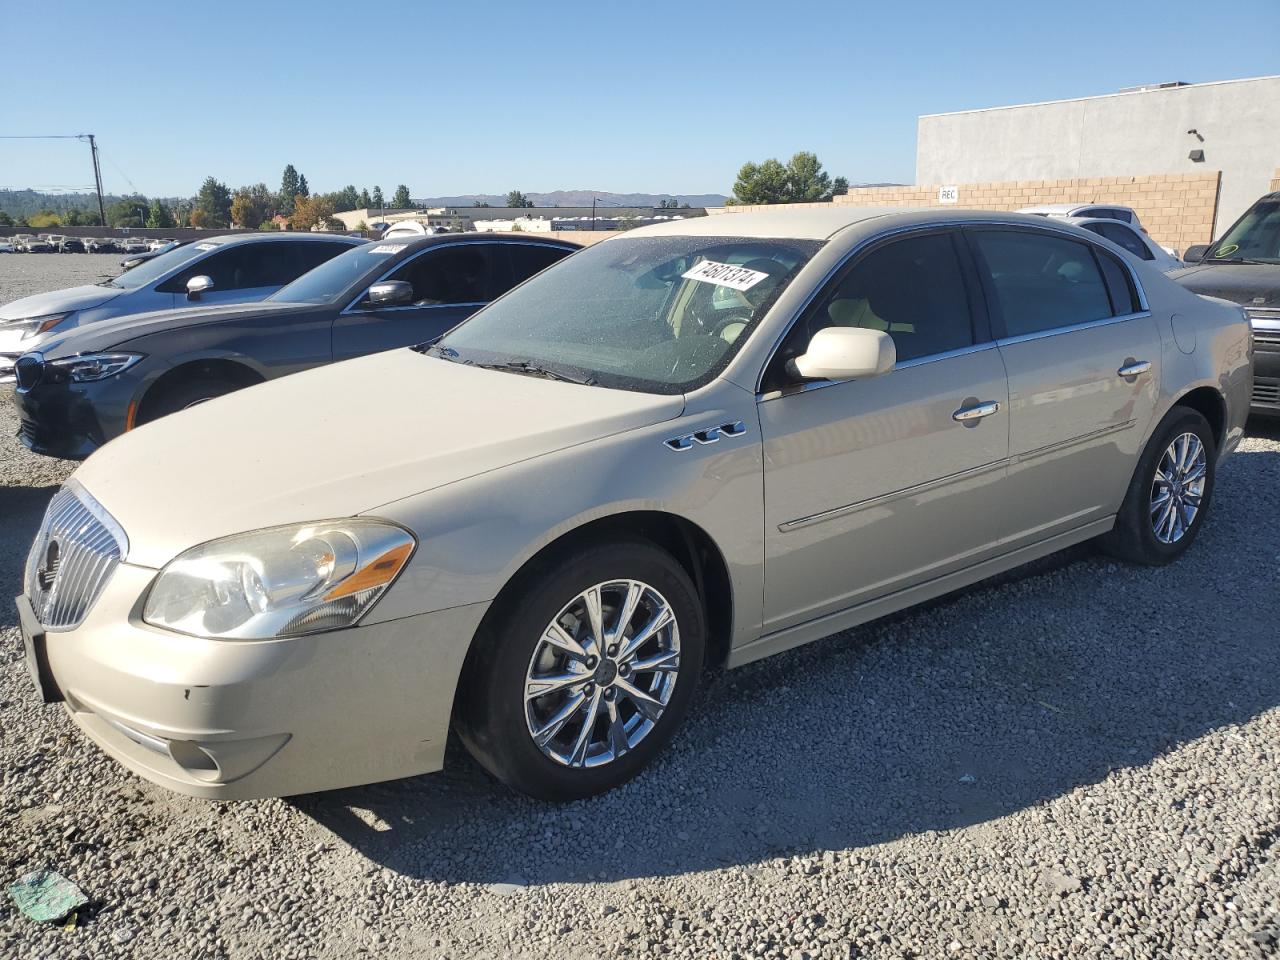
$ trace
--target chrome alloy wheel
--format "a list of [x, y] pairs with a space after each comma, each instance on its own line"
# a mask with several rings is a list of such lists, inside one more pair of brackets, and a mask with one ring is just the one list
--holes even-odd
[[1176, 437], [1169, 445], [1157, 465], [1150, 496], [1150, 519], [1155, 536], [1162, 544], [1177, 543], [1191, 527], [1201, 508], [1207, 473], [1207, 459], [1204, 445], [1195, 433], [1185, 432]]
[[679, 628], [672, 607], [656, 589], [638, 580], [615, 580], [591, 586], [566, 605], [544, 629], [530, 661], [524, 688], [526, 726], [536, 745], [551, 759], [568, 767], [596, 767], [611, 762], [634, 748], [652, 731], [671, 698], [677, 680], [680, 658]]

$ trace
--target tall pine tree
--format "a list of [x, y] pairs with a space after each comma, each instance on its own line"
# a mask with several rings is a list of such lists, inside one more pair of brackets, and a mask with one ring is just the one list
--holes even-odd
[[295, 197], [299, 192], [300, 182], [298, 172], [291, 163], [284, 168], [278, 200], [278, 206], [281, 212], [287, 216], [292, 215]]

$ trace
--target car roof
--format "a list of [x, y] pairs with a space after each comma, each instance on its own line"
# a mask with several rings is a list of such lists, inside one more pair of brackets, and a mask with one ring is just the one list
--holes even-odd
[[[193, 242], [211, 243], [220, 245], [285, 240], [292, 242], [343, 241], [350, 242], [354, 245], [367, 242], [365, 238], [348, 236], [344, 234], [315, 232], [268, 231], [270, 232], [254, 232], [211, 236], [207, 238], [202, 237]], [[150, 238], [135, 238], [144, 240]]]
[[1135, 233], [1141, 232], [1131, 224], [1111, 218], [1082, 216], [1063, 217], [1061, 221], [1071, 224], [1081, 226], [1086, 224], [1097, 223], [1112, 225], [1118, 224], [1120, 227], [1128, 229]]
[[391, 236], [375, 242], [401, 245], [408, 250], [416, 250], [443, 243], [469, 243], [490, 242], [525, 244], [552, 244], [570, 249], [580, 249], [582, 245], [572, 241], [556, 237], [553, 232], [537, 233], [468, 232], [436, 234], [423, 236], [415, 235]]
[[1045, 227], [1043, 218], [1019, 213], [946, 207], [855, 207], [797, 208], [780, 205], [748, 213], [718, 214], [632, 229], [624, 236], [716, 236], [754, 238], [827, 240], [849, 227], [875, 220], [883, 221], [877, 229], [926, 223], [960, 223], [994, 220], [1004, 223], [1024, 223], [1029, 226]]

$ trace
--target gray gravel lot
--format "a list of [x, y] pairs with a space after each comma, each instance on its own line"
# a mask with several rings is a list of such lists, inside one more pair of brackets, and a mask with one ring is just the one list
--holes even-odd
[[[123, 771], [81, 737], [60, 710], [39, 706], [23, 668], [13, 606], [0, 604], [0, 882], [47, 864], [79, 883], [92, 899], [73, 930], [40, 927], [0, 903], [0, 956], [7, 957], [776, 957], [1151, 957], [1260, 958], [1280, 955], [1280, 590], [1280, 430], [1260, 428], [1221, 472], [1213, 511], [1197, 545], [1178, 565], [1158, 570], [1119, 566], [1083, 547], [936, 604], [710, 680], [676, 744], [646, 776], [603, 798], [559, 807], [530, 802], [497, 787], [456, 749], [444, 774], [281, 801], [215, 804], [176, 797]], [[71, 465], [31, 456], [16, 443], [6, 396], [0, 411], [0, 583], [16, 595], [25, 551], [49, 496]], [[0, 256], [0, 301], [97, 277], [119, 258], [87, 256]]]

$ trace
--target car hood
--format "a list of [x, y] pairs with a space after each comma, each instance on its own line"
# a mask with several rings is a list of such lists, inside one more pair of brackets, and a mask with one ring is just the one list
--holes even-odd
[[88, 309], [99, 306], [125, 292], [119, 288], [93, 285], [84, 285], [25, 297], [0, 306], [0, 323], [5, 321]]
[[1195, 293], [1219, 298], [1248, 307], [1280, 308], [1280, 265], [1264, 264], [1201, 264], [1167, 275]]
[[285, 303], [252, 302], [246, 303], [188, 307], [122, 315], [49, 334], [37, 348], [49, 359], [122, 346], [130, 341], [156, 332], [254, 316], [271, 315], [315, 309], [315, 305]]
[[390, 502], [574, 445], [674, 418], [683, 411], [684, 397], [645, 394], [578, 385], [460, 365], [403, 348], [270, 381], [153, 422], [106, 444], [73, 474], [121, 525], [129, 539], [128, 562], [158, 568], [190, 546], [244, 531], [373, 512]]

